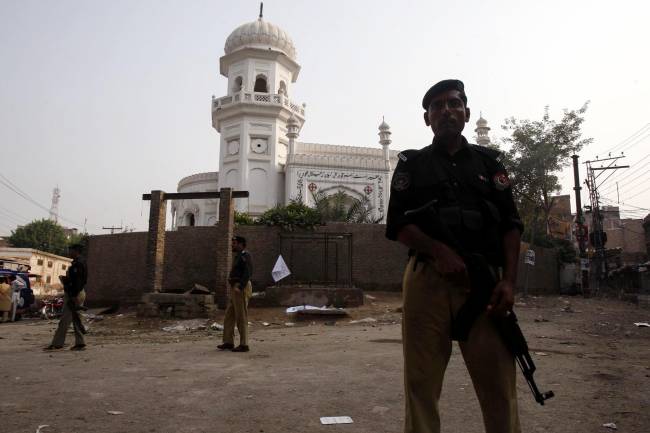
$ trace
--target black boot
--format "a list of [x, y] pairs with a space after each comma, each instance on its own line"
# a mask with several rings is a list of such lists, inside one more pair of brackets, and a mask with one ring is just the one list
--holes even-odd
[[230, 343], [224, 343], [219, 345], [216, 347], [220, 350], [230, 350], [234, 349], [234, 344]]
[[232, 352], [247, 352], [250, 350], [248, 345], [240, 345], [237, 347], [232, 349]]

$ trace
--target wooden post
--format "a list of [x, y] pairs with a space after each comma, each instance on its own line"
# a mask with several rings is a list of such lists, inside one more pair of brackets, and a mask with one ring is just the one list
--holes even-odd
[[231, 241], [234, 234], [234, 207], [233, 192], [231, 188], [220, 188], [219, 209], [219, 220], [217, 226], [216, 282], [215, 293], [216, 302], [221, 309], [226, 309], [230, 294], [230, 286], [228, 282], [228, 277], [232, 264], [232, 258]]
[[159, 190], [151, 191], [151, 198], [149, 224], [147, 247], [146, 273], [147, 279], [147, 292], [162, 292], [165, 242], [166, 208], [165, 193]]

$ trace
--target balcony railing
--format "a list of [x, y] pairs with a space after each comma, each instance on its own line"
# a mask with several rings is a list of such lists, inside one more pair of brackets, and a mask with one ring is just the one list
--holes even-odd
[[217, 111], [230, 105], [242, 103], [263, 105], [284, 106], [304, 118], [305, 112], [305, 106], [297, 104], [288, 99], [284, 94], [276, 94], [241, 91], [233, 95], [217, 98], [213, 98], [212, 103], [212, 108], [213, 112]]

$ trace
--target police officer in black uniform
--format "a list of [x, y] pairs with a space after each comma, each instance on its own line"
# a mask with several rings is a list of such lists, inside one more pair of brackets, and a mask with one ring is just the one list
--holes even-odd
[[[502, 277], [494, 289], [488, 306], [472, 325], [468, 338], [459, 344], [479, 400], [487, 433], [520, 433], [518, 416], [514, 359], [501, 340], [489, 316], [505, 314], [513, 305], [522, 224], [513, 200], [511, 186], [505, 169], [499, 159], [500, 152], [485, 147], [469, 144], [461, 132], [471, 116], [463, 83], [458, 80], [444, 80], [432, 86], [423, 98], [424, 120], [434, 133], [433, 143], [422, 149], [401, 152], [392, 180], [386, 234], [389, 239], [398, 241], [410, 248], [410, 258], [404, 274], [403, 338], [406, 406], [405, 433], [437, 433], [441, 430], [438, 404], [445, 370], [451, 353], [453, 322], [471, 290], [462, 254], [482, 254]], [[437, 218], [432, 218], [430, 213], [413, 211], [432, 205]]]
[[59, 277], [64, 286], [64, 305], [61, 318], [51, 344], [44, 349], [47, 350], [57, 350], [63, 348], [65, 342], [67, 330], [72, 322], [73, 326], [75, 338], [75, 345], [70, 348], [76, 351], [84, 350], [86, 346], [84, 338], [85, 329], [82, 323], [78, 312], [83, 306], [86, 297], [85, 288], [88, 274], [86, 260], [81, 254], [83, 250], [83, 245], [79, 244], [74, 244], [69, 246], [69, 253], [73, 260], [65, 276]]

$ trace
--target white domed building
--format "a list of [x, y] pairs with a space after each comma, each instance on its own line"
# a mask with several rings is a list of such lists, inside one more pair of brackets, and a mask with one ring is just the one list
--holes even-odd
[[[300, 72], [295, 45], [287, 33], [279, 27], [264, 20], [261, 13], [257, 20], [237, 27], [226, 40], [223, 55], [220, 59], [220, 74], [227, 78], [226, 96], [212, 98], [212, 125], [220, 135], [218, 172], [191, 174], [178, 183], [178, 192], [216, 191], [226, 187], [250, 192], [249, 198], [235, 200], [237, 210], [256, 216], [278, 204], [287, 204], [293, 199], [301, 200], [307, 204], [313, 204], [313, 194], [320, 192], [327, 196], [342, 191], [353, 198], [365, 200], [372, 207], [372, 218], [383, 222], [387, 210], [392, 172], [397, 162], [397, 152], [389, 149], [391, 131], [385, 120], [379, 127], [379, 147], [359, 147], [303, 142], [297, 140], [305, 121], [306, 105], [293, 101], [292, 86]], [[218, 200], [174, 200], [171, 204], [173, 227], [214, 225], [218, 219]]]

